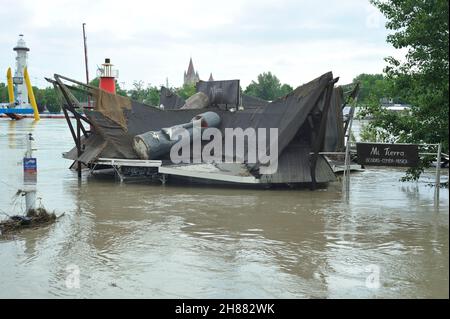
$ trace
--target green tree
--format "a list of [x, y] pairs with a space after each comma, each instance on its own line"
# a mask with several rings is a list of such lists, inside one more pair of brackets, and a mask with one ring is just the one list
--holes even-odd
[[291, 86], [287, 84], [283, 84], [280, 88], [279, 96], [277, 97], [281, 97], [286, 95], [293, 91], [293, 87], [291, 87]]
[[33, 90], [38, 107], [39, 111], [41, 112], [45, 110], [46, 109], [50, 112], [60, 112], [61, 110], [61, 104], [57, 96], [57, 94], [53, 87], [49, 87], [42, 89], [36, 88], [38, 87], [33, 87]]
[[33, 86], [32, 88], [38, 108], [38, 110], [40, 113], [44, 111], [45, 107], [44, 95], [42, 90], [38, 89], [38, 88]]
[[[385, 68], [385, 73], [391, 84], [391, 93], [411, 105], [411, 112], [393, 113], [380, 108], [376, 102], [366, 106], [365, 113], [371, 115], [374, 119], [369, 125], [372, 130], [385, 130], [397, 138], [397, 142], [414, 143], [442, 143], [444, 152], [448, 153], [449, 79], [449, 27], [448, 23], [449, 5], [448, 0], [370, 0], [374, 5], [380, 9], [387, 19], [386, 28], [395, 31], [387, 37], [387, 42], [391, 44], [397, 49], [408, 49], [404, 63], [392, 57], [385, 58], [389, 65]], [[424, 167], [409, 171], [409, 178], [417, 179]]]
[[175, 89], [175, 93], [179, 96], [183, 98], [185, 100], [187, 99], [196, 93], [196, 88], [195, 84], [184, 84], [183, 86], [177, 89]]
[[0, 83], [0, 103], [9, 103], [8, 89], [6, 84], [1, 82]]
[[270, 72], [265, 72], [258, 75], [256, 82], [252, 81], [247, 87], [243, 93], [260, 98], [269, 101], [285, 95], [289, 93], [293, 90], [292, 87], [286, 84], [281, 85], [280, 80], [274, 75]]
[[149, 85], [145, 86], [145, 83], [142, 81], [134, 81], [133, 85], [133, 89], [127, 91], [128, 94], [132, 99], [142, 103], [148, 104], [152, 106], [159, 106], [159, 91], [158, 87]]
[[46, 109], [50, 112], [60, 112], [61, 110], [61, 102], [58, 97], [56, 92], [53, 87], [48, 87], [44, 89], [43, 88], [43, 93], [45, 104]]
[[100, 78], [98, 77], [96, 77], [90, 81], [89, 82], [90, 85], [95, 87], [99, 87]]
[[146, 97], [144, 101], [144, 103], [154, 106], [158, 106], [159, 108], [160, 102], [160, 90], [158, 87], [149, 85], [146, 89]]
[[392, 98], [392, 92], [389, 79], [382, 74], [364, 74], [364, 73], [357, 76], [353, 81], [354, 84], [360, 82], [360, 87], [358, 97], [358, 104], [365, 105], [373, 102], [378, 103], [381, 98]]
[[133, 100], [141, 102], [145, 99], [144, 86], [144, 82], [142, 81], [134, 81], [133, 84], [133, 89], [129, 90], [128, 91], [129, 95]]

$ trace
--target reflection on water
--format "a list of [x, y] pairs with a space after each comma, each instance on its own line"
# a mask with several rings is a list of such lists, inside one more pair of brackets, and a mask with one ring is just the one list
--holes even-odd
[[[224, 188], [165, 186], [146, 184], [125, 184], [85, 177], [79, 183], [75, 173], [67, 169], [71, 162], [61, 159], [61, 153], [72, 146], [70, 134], [63, 120], [44, 119], [33, 127], [29, 121], [0, 120], [0, 158], [3, 168], [0, 180], [0, 210], [11, 211], [11, 197], [22, 181], [20, 160], [25, 149], [25, 134], [31, 131], [35, 135], [38, 161], [38, 193], [46, 207], [65, 214], [55, 225], [18, 234], [14, 239], [0, 241], [0, 297], [131, 297], [172, 298], [185, 297], [214, 298], [241, 297], [252, 298], [355, 297], [359, 298], [430, 297], [448, 298], [448, 229], [448, 190], [442, 190], [438, 210], [433, 205], [433, 189], [422, 183], [399, 183], [402, 170], [370, 170], [352, 175], [350, 204], [341, 201], [340, 183], [331, 184], [327, 190], [312, 192], [305, 190], [251, 190]], [[80, 288], [67, 289], [66, 280], [73, 265], [80, 269]], [[379, 288], [368, 287], [366, 279], [379, 271]], [[433, 178], [432, 170], [424, 178]]]

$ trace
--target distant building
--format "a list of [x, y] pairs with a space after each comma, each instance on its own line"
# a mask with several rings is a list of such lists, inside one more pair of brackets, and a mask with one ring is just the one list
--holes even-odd
[[[187, 71], [184, 72], [184, 81], [183, 83], [184, 85], [189, 84], [196, 84], [200, 79], [198, 72], [196, 72], [193, 65], [192, 58], [190, 58], [190, 59]], [[208, 81], [214, 81], [214, 79], [212, 74], [211, 72]]]
[[187, 72], [185, 70], [184, 75], [184, 84], [195, 84], [200, 80], [198, 72], [196, 72], [193, 65], [192, 58], [190, 58], [190, 60]]
[[396, 103], [392, 98], [388, 98], [384, 97], [379, 100], [380, 102], [380, 106], [388, 110], [395, 111], [402, 111], [407, 110], [411, 108], [411, 105], [403, 103]]

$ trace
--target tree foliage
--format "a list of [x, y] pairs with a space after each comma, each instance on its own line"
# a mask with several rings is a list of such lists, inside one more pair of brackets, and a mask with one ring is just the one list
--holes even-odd
[[[397, 142], [412, 143], [443, 143], [443, 152], [448, 152], [449, 73], [448, 48], [449, 42], [448, 13], [449, 4], [447, 0], [370, 0], [374, 5], [380, 9], [387, 19], [386, 27], [394, 32], [387, 37], [387, 42], [391, 44], [398, 49], [407, 49], [405, 61], [400, 61], [392, 57], [385, 58], [389, 65], [385, 68], [385, 76], [389, 82], [389, 92], [391, 96], [395, 96], [411, 105], [411, 112], [395, 113], [389, 112], [381, 108], [378, 102], [369, 103], [365, 108], [365, 112], [374, 118], [369, 125], [372, 130], [385, 130], [396, 137]], [[420, 174], [420, 170], [410, 170], [411, 176], [415, 180]]]
[[7, 85], [4, 83], [0, 83], [0, 103], [5, 103], [9, 102], [8, 92]]
[[269, 101], [274, 100], [287, 94], [291, 92], [293, 88], [287, 84], [281, 84], [279, 79], [274, 75], [270, 72], [265, 72], [258, 75], [256, 82], [252, 81], [247, 87], [243, 93], [260, 98]]
[[38, 106], [42, 109], [46, 109], [50, 112], [57, 112], [61, 111], [61, 105], [57, 95], [56, 94], [53, 87], [48, 87], [43, 89], [33, 88]]
[[[282, 85], [277, 77], [270, 72], [259, 74], [257, 82], [253, 82], [246, 88], [245, 93], [254, 96], [262, 98], [266, 100], [273, 100], [292, 92], [292, 87], [287, 84]], [[116, 80], [116, 94], [120, 95], [127, 96], [136, 101], [153, 106], [159, 106], [160, 102], [159, 93], [160, 95], [160, 88], [149, 84], [146, 85], [143, 81], [134, 81], [132, 89], [126, 90], [122, 89]], [[41, 110], [47, 109], [51, 112], [58, 112], [62, 109], [57, 93], [52, 86], [43, 89], [33, 88], [38, 105]], [[178, 88], [171, 88], [174, 92], [185, 100], [192, 96], [196, 91], [195, 84], [186, 84]], [[8, 100], [7, 89], [5, 83], [0, 83], [0, 97], [2, 102]], [[87, 101], [87, 96], [85, 93], [73, 90], [73, 95], [81, 102]], [[98, 88], [100, 79], [97, 77], [90, 81], [90, 85]]]
[[[60, 103], [57, 96], [55, 91], [54, 91], [53, 87], [49, 87], [42, 89], [33, 86], [33, 90], [38, 108], [40, 112], [44, 111], [46, 109], [51, 112], [59, 112], [61, 109]], [[9, 102], [8, 89], [6, 83], [0, 83], [0, 102], [5, 103]]]
[[383, 98], [391, 98], [390, 81], [382, 74], [367, 74], [363, 73], [354, 78], [353, 83], [355, 84], [359, 82], [360, 86], [358, 97], [358, 103], [362, 105], [366, 105], [372, 103], [372, 101], [378, 101]]
[[181, 97], [185, 100], [192, 96], [192, 95], [196, 93], [196, 89], [195, 84], [184, 84], [183, 86], [177, 89], [175, 89], [176, 94]]
[[155, 86], [151, 86], [149, 83], [146, 87], [144, 81], [135, 81], [133, 84], [133, 89], [127, 91], [127, 93], [130, 98], [139, 102], [154, 106], [159, 106], [159, 89]]

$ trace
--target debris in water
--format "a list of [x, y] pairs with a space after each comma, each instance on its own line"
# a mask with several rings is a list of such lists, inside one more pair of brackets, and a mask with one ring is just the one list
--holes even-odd
[[[30, 209], [25, 216], [21, 215], [9, 216], [8, 220], [0, 221], [0, 236], [26, 228], [30, 228], [42, 226], [52, 223], [57, 220], [57, 218], [54, 212], [48, 212], [44, 207], [40, 207], [36, 209]], [[62, 216], [61, 214], [58, 218]]]

